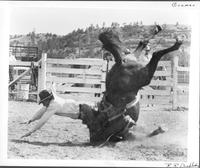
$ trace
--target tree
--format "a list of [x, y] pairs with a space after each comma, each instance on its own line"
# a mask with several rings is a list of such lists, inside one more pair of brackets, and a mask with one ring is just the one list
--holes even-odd
[[32, 32], [30, 34], [31, 42], [31, 46], [35, 46], [36, 44], [36, 38], [35, 27]]
[[116, 22], [112, 22], [111, 27], [112, 28], [119, 28], [119, 24]]
[[106, 27], [106, 23], [104, 22], [103, 21], [102, 28], [105, 28]]

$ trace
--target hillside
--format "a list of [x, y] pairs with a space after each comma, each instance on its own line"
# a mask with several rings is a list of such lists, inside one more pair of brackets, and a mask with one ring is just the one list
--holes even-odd
[[[82, 57], [97, 58], [101, 58], [101, 44], [98, 38], [100, 32], [104, 31], [104, 27], [90, 25], [90, 26], [85, 29], [77, 29], [66, 35], [62, 36], [50, 33], [41, 34], [33, 31], [26, 35], [10, 35], [10, 46], [34, 46], [38, 47], [41, 52], [46, 52], [49, 58], [75, 58]], [[179, 63], [184, 66], [188, 66], [191, 32], [190, 27], [185, 25], [179, 25], [178, 23], [175, 25], [162, 25], [163, 31], [158, 34], [155, 38], [150, 41], [150, 44], [153, 51], [170, 46], [174, 41], [174, 36], [184, 36], [184, 44], [181, 49], [179, 53], [180, 61]], [[145, 25], [135, 22], [137, 23], [120, 25], [117, 23], [112, 23], [111, 28], [117, 31], [119, 35], [125, 46], [131, 50], [134, 50], [140, 40], [142, 40], [150, 35], [152, 30], [154, 29], [154, 25]], [[166, 55], [165, 59], [170, 59], [172, 55]]]

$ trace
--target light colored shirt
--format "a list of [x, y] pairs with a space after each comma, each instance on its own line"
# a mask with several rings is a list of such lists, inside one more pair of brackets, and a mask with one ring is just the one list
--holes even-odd
[[72, 99], [64, 99], [58, 96], [54, 93], [53, 92], [54, 97], [53, 101], [52, 99], [48, 107], [43, 106], [42, 108], [38, 110], [36, 114], [35, 114], [31, 120], [34, 121], [39, 119], [39, 121], [31, 131], [32, 134], [34, 132], [43, 126], [48, 120], [49, 118], [55, 114], [56, 115], [62, 116], [69, 117], [73, 119], [78, 119], [79, 113], [79, 104], [81, 103], [85, 103], [90, 105], [94, 105], [93, 104], [86, 102], [78, 102]]

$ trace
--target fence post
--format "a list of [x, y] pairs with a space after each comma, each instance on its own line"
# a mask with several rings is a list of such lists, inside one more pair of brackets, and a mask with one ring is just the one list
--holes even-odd
[[[38, 94], [41, 90], [46, 89], [46, 68], [47, 64], [46, 66], [47, 55], [46, 53], [42, 53], [41, 63], [39, 67], [38, 65]], [[39, 98], [37, 95], [37, 100], [38, 102]]]
[[177, 72], [178, 64], [178, 56], [175, 56], [173, 59], [173, 65], [172, 63], [173, 67], [172, 65], [173, 79], [173, 95], [172, 99], [173, 97], [172, 102], [172, 109], [176, 109], [177, 107], [177, 90], [178, 76], [178, 70]]

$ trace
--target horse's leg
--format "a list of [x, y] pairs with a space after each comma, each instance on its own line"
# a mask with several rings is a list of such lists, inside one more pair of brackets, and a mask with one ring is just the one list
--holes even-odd
[[139, 57], [141, 54], [143, 50], [147, 45], [149, 42], [150, 41], [143, 40], [145, 41], [140, 41], [137, 47], [134, 52], [134, 56], [137, 58], [139, 58]]
[[178, 41], [178, 39], [176, 39], [176, 43], [171, 47], [166, 49], [155, 52], [154, 52], [150, 61], [145, 67], [145, 72], [146, 70], [148, 71], [146, 80], [144, 84], [142, 85], [144, 86], [149, 84], [155, 72], [159, 61], [162, 57], [163, 56], [168, 53], [173, 51], [178, 50], [182, 43], [182, 41]]
[[146, 48], [147, 44], [148, 46], [149, 40], [150, 40], [154, 38], [156, 34], [157, 34], [163, 29], [158, 25], [157, 24], [153, 33], [149, 38], [139, 42], [138, 46], [137, 47], [134, 52], [135, 57], [138, 58], [141, 54], [143, 49]]

